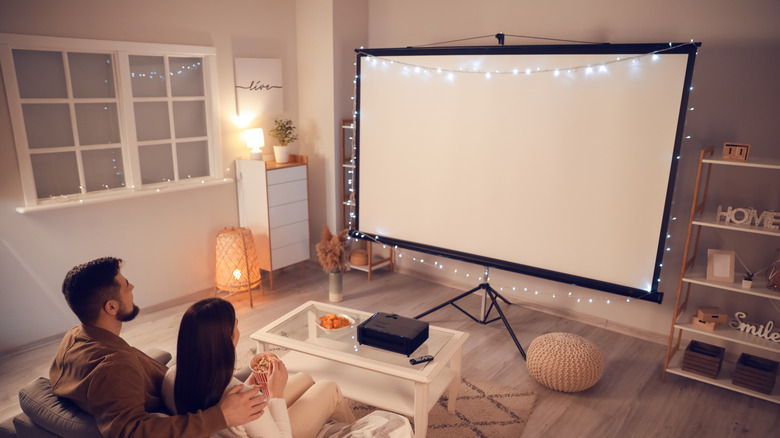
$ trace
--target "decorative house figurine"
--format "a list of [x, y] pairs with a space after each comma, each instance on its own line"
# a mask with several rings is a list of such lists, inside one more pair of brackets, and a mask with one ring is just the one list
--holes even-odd
[[734, 161], [747, 161], [749, 152], [750, 144], [724, 143], [722, 158], [723, 160]]

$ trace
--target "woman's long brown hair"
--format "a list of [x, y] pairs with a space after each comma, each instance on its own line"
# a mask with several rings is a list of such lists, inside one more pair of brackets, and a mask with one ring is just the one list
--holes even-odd
[[183, 315], [180, 326], [177, 345], [177, 367], [174, 388], [174, 399], [177, 411], [181, 414], [206, 409], [218, 403], [233, 374], [235, 361], [235, 349], [232, 339], [236, 318], [232, 304], [220, 298], [208, 298], [193, 304]]

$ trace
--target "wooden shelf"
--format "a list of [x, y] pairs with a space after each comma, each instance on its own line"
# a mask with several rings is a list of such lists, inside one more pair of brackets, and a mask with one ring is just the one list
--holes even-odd
[[780, 170], [780, 159], [758, 158], [751, 158], [747, 161], [736, 161], [724, 160], [720, 158], [706, 158], [702, 159], [702, 163], [708, 164], [723, 165], [743, 167], [754, 168], [763, 168]]
[[[780, 160], [753, 158], [746, 162], [730, 161], [712, 157], [714, 153], [714, 146], [701, 151], [695, 185], [683, 256], [683, 266], [678, 286], [673, 321], [671, 326], [662, 379], [669, 373], [678, 375], [717, 386], [754, 397], [780, 404], [780, 383], [776, 382], [771, 395], [762, 393], [732, 384], [735, 363], [725, 358], [718, 378], [714, 379], [681, 369], [681, 364], [684, 353], [681, 349], [683, 333], [697, 339], [715, 339], [729, 343], [729, 357], [739, 356], [746, 349], [755, 348], [763, 351], [768, 359], [776, 361], [780, 360], [780, 344], [775, 342], [722, 325], [711, 331], [690, 323], [689, 301], [692, 293], [701, 295], [702, 291], [692, 289], [692, 284], [728, 293], [738, 293], [746, 299], [762, 298], [770, 300], [780, 300], [780, 292], [770, 289], [762, 282], [755, 281], [750, 289], [741, 288], [741, 279], [743, 275], [736, 275], [740, 280], [733, 282], [720, 282], [708, 280], [702, 271], [702, 267], [695, 264], [700, 235], [703, 229], [727, 230], [731, 232], [755, 234], [773, 237], [780, 237], [780, 230], [774, 230], [761, 226], [727, 223], [723, 221], [716, 221], [716, 212], [702, 212], [706, 203], [712, 167], [714, 165], [736, 166], [752, 169], [761, 169], [780, 170]], [[727, 321], [732, 319], [734, 315], [729, 315]], [[769, 238], [761, 241], [770, 242]]]
[[347, 264], [348, 268], [354, 269], [365, 272], [369, 272], [369, 270], [374, 270], [386, 267], [386, 266], [390, 266], [390, 261], [386, 259], [385, 260], [377, 263], [372, 264], [369, 269], [369, 265], [353, 265], [348, 262]]
[[766, 228], [762, 226], [748, 225], [728, 223], [721, 221], [715, 221], [716, 213], [703, 213], [695, 218], [692, 223], [700, 226], [743, 232], [753, 233], [777, 237], [780, 237], [780, 230], [774, 230]]
[[[339, 152], [341, 164], [341, 197], [342, 229], [350, 229], [354, 225], [349, 218], [355, 213], [357, 204], [355, 201], [350, 200], [354, 186], [354, 173], [356, 166], [354, 161], [353, 140], [355, 125], [353, 119], [345, 119], [341, 121], [341, 143]], [[353, 173], [349, 177], [348, 173]]]
[[[752, 335], [740, 331], [729, 327], [719, 327], [712, 331], [707, 330], [690, 323], [676, 323], [674, 326], [675, 328], [699, 335], [698, 337], [704, 336], [750, 346], [767, 351], [771, 353], [780, 353], [780, 344]], [[690, 321], [690, 314], [686, 318]], [[684, 316], [682, 320], [686, 320]]]
[[681, 367], [683, 352], [678, 352], [672, 359], [667, 367], [666, 372], [713, 385], [757, 398], [780, 404], [780, 379], [776, 380], [772, 393], [768, 395], [739, 386], [732, 383], [732, 378], [735, 367], [735, 363], [728, 360], [724, 360], [717, 378], [713, 379], [699, 374], [683, 370]]
[[[707, 280], [705, 273], [696, 272], [694, 273], [687, 273], [682, 282], [700, 285], [732, 292], [756, 296], [776, 300], [780, 300], [780, 292], [772, 290], [764, 286], [762, 281], [760, 284], [754, 279], [753, 286], [749, 289], [741, 288], [741, 282], [727, 283]], [[743, 275], [734, 275], [739, 279]]]

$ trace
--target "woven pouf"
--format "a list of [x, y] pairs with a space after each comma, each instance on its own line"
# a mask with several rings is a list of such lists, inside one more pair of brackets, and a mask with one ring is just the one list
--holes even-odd
[[569, 333], [550, 333], [538, 337], [531, 342], [527, 354], [527, 367], [531, 376], [543, 385], [551, 389], [564, 392], [576, 392], [585, 390], [596, 384], [601, 377], [604, 367], [603, 357], [597, 346], [583, 337]]

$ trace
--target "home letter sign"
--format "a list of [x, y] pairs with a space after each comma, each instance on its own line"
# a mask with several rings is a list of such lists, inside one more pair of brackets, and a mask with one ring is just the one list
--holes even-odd
[[763, 223], [763, 228], [775, 230], [780, 229], [780, 214], [770, 210], [765, 211], [759, 216], [756, 209], [750, 208], [734, 208], [729, 206], [725, 212], [720, 204], [716, 214], [716, 221], [724, 220], [725, 223], [743, 224], [759, 226]]

